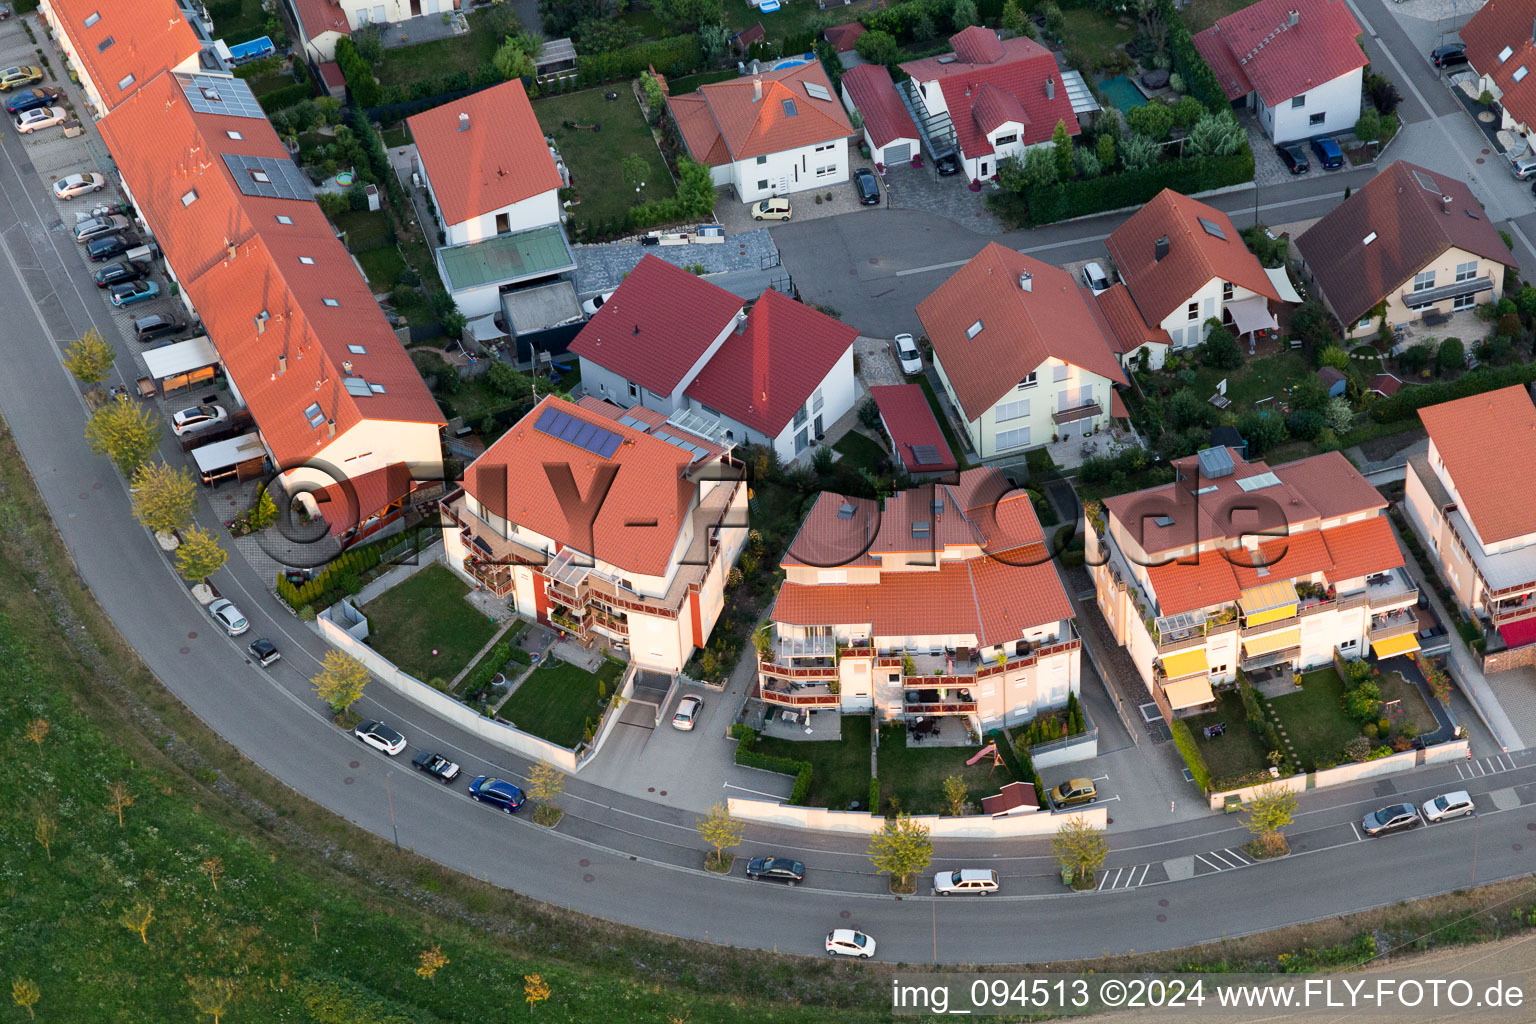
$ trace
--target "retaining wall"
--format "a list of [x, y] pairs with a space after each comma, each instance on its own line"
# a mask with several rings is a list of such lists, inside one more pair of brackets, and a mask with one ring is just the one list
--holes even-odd
[[[1372, 761], [1352, 763], [1314, 773], [1275, 780], [1272, 784], [1294, 792], [1317, 788], [1324, 788], [1406, 771], [1421, 765], [1439, 764], [1467, 759], [1469, 740], [1459, 739], [1429, 747], [1423, 750], [1410, 750]], [[1211, 810], [1222, 810], [1228, 797], [1236, 796], [1246, 802], [1260, 789], [1265, 787], [1261, 785], [1214, 793], [1210, 797]]]
[[[1077, 817], [1084, 819], [1101, 830], [1107, 826], [1108, 810], [1104, 805], [1061, 812], [1042, 812], [997, 818], [981, 815], [961, 817], [943, 817], [935, 815], [914, 815], [913, 820], [927, 825], [933, 838], [1002, 838], [1055, 833], [1065, 819]], [[835, 811], [823, 808], [795, 806], [778, 802], [731, 797], [727, 799], [729, 812], [734, 818], [826, 831], [871, 835], [884, 829], [885, 818], [866, 812]]]

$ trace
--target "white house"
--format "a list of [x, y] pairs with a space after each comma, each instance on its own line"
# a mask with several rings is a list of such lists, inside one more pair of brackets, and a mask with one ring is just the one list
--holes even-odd
[[667, 102], [692, 159], [710, 167], [715, 186], [733, 186], [742, 202], [829, 186], [849, 179], [847, 143], [855, 131], [818, 60], [735, 80], [702, 85], [695, 93], [669, 97]]
[[574, 261], [562, 230], [559, 191], [564, 183], [520, 80], [511, 80], [413, 116], [406, 121], [417, 147], [420, 171], [438, 218], [441, 244], [436, 256], [445, 285], [465, 315], [473, 318], [500, 310], [500, 292], [548, 280], [574, 268]]
[[1196, 47], [1210, 65], [1229, 100], [1244, 100], [1273, 142], [1281, 143], [1352, 130], [1360, 114], [1363, 68], [1369, 63], [1357, 40], [1362, 31], [1345, 0], [1263, 0], [1227, 16], [1192, 38]]
[[287, 0], [289, 10], [298, 24], [306, 52], [317, 62], [333, 61], [336, 43], [354, 29], [404, 21], [417, 17], [439, 16], [458, 9], [460, 0]]
[[842, 99], [850, 111], [856, 111], [862, 119], [863, 138], [875, 162], [889, 166], [905, 163], [921, 152], [921, 142], [918, 130], [895, 87], [887, 67], [875, 64], [861, 64], [846, 70], [841, 77]]
[[1089, 295], [1067, 272], [993, 242], [918, 305], [916, 311], [932, 345], [935, 368], [946, 392], [961, 414], [976, 457], [985, 460], [1044, 445], [1059, 437], [1079, 437], [1109, 423], [1114, 400], [1113, 386], [1127, 381], [1112, 349], [1109, 330]]
[[[1273, 274], [1284, 280], [1284, 268], [1266, 271], [1246, 245], [1225, 212], [1166, 188], [1106, 238], [1106, 247], [1147, 329], [1165, 333], [1174, 351], [1202, 344], [1211, 319], [1233, 326], [1239, 335], [1278, 326], [1267, 304], [1281, 299]], [[1153, 345], [1147, 348], [1153, 366], [1162, 363]], [[1136, 354], [1121, 344], [1128, 360]]]
[[1460, 35], [1465, 45], [1468, 62], [1478, 75], [1477, 92], [1487, 91], [1493, 96], [1501, 113], [1501, 128], [1519, 134], [1529, 146], [1536, 130], [1536, 81], [1529, 74], [1536, 66], [1536, 33], [1532, 30], [1536, 19], [1536, 7], [1525, 0], [1488, 0], [1461, 29]]
[[199, 16], [172, 0], [137, 0], [132, 4], [105, 4], [95, 0], [44, 0], [38, 7], [39, 14], [53, 28], [54, 36], [80, 80], [91, 113], [99, 119], [163, 71], [173, 71], [228, 78], [229, 72], [217, 57]]

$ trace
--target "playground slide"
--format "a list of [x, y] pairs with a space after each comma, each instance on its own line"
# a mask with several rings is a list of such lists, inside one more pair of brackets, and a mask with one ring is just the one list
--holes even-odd
[[984, 747], [975, 755], [966, 762], [966, 766], [973, 766], [979, 761], [985, 757], [997, 754], [996, 744], [992, 743]]

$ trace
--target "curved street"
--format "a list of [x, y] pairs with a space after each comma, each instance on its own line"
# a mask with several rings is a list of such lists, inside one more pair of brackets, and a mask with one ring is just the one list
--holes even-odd
[[[251, 618], [252, 633], [275, 639], [285, 658], [268, 671], [259, 668], [207, 618], [130, 512], [126, 486], [108, 460], [90, 454], [81, 433], [85, 404], [60, 360], [64, 348], [94, 324], [115, 344], [123, 343], [83, 260], [16, 134], [4, 132], [0, 168], [14, 185], [0, 196], [5, 245], [0, 265], [0, 343], [9, 371], [0, 377], [0, 408], [88, 586], [121, 632], [163, 684], [215, 731], [287, 786], [367, 830], [459, 871], [572, 910], [674, 935], [783, 952], [820, 953], [827, 928], [845, 923], [875, 935], [882, 959], [907, 962], [994, 963], [1060, 960], [1175, 947], [1280, 927], [1528, 873], [1536, 837], [1536, 760], [1529, 751], [1505, 756], [1507, 770], [1464, 783], [1454, 764], [1300, 796], [1301, 812], [1289, 833], [1295, 856], [1254, 866], [1232, 852], [1250, 838], [1237, 819], [1217, 815], [1136, 831], [1111, 830], [1105, 891], [1073, 895], [1061, 888], [1047, 838], [1010, 841], [951, 840], [936, 843], [935, 865], [993, 866], [1004, 879], [1004, 895], [977, 902], [887, 897], [865, 854], [865, 839], [753, 825], [739, 852], [784, 851], [808, 862], [807, 885], [789, 890], [706, 873], [694, 812], [601, 789], [574, 775], [567, 781], [564, 821], [552, 832], [473, 804], [460, 785], [448, 789], [410, 770], [406, 755], [391, 761], [333, 727], [307, 683], [326, 647], [237, 555], [214, 581]], [[400, 727], [416, 749], [429, 744], [461, 762], [466, 778], [482, 773], [523, 776], [527, 767], [375, 683], [357, 709]], [[1477, 797], [1477, 816], [1371, 842], [1361, 840], [1355, 826], [1367, 809], [1465, 787]], [[1006, 238], [1010, 244], [1066, 252], [1107, 232], [1112, 217]], [[1302, 211], [1330, 206], [1342, 188], [1332, 180], [1291, 185], [1265, 201]], [[902, 231], [935, 239], [931, 218], [902, 210], [879, 213]], [[784, 228], [786, 255], [796, 232], [847, 232], [831, 221]], [[825, 258], [844, 260], [846, 281], [861, 264], [854, 254], [828, 248]], [[175, 466], [186, 459], [168, 436], [162, 453]], [[861, 269], [860, 284], [872, 304], [880, 298]], [[201, 520], [218, 527], [205, 493]], [[952, 230], [960, 249], [982, 241]], [[929, 252], [922, 264], [966, 256]], [[796, 267], [803, 279], [837, 280]], [[909, 281], [889, 272], [889, 288]], [[705, 731], [699, 742], [728, 742]]]

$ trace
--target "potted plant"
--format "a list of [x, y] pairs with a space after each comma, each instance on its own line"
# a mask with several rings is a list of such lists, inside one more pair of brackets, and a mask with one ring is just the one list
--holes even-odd
[[969, 185], [969, 190], [973, 192], [979, 192], [981, 185], [979, 179], [973, 178]]

